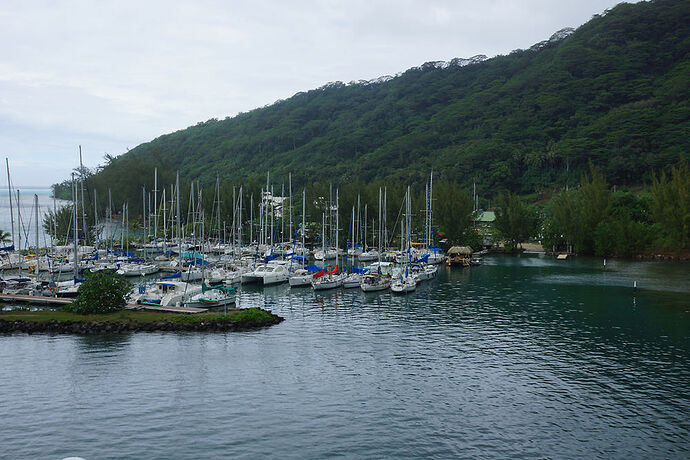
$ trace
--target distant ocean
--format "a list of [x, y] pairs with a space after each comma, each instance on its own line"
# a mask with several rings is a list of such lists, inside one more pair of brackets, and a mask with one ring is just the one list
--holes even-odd
[[[22, 237], [22, 248], [26, 248], [28, 238], [28, 245], [31, 246], [35, 245], [36, 234], [35, 225], [35, 200], [34, 196], [38, 196], [39, 226], [39, 242], [41, 246], [50, 246], [50, 237], [44, 232], [42, 227], [43, 217], [48, 211], [53, 209], [54, 201], [52, 197], [52, 189], [48, 187], [20, 186], [13, 188], [12, 201], [12, 211], [15, 221], [15, 245], [17, 240], [17, 225], [18, 221], [17, 202], [17, 189], [19, 191]], [[10, 202], [8, 194], [7, 184], [0, 186], [0, 229], [9, 232], [11, 225]], [[55, 204], [58, 208], [70, 203], [68, 201], [60, 200], [55, 200]], [[5, 243], [8, 245], [12, 243]]]

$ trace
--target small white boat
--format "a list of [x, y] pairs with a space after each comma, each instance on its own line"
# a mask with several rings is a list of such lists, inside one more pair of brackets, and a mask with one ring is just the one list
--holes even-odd
[[390, 276], [385, 275], [373, 274], [367, 274], [363, 276], [360, 286], [361, 290], [365, 292], [371, 292], [387, 290], [390, 286]]
[[236, 293], [234, 288], [225, 286], [213, 287], [202, 286], [202, 292], [191, 297], [185, 303], [186, 306], [218, 307], [234, 304], [236, 300]]
[[395, 265], [391, 262], [375, 262], [365, 267], [369, 274], [380, 274], [391, 275]]
[[346, 276], [343, 281], [343, 288], [356, 288], [360, 287], [363, 278], [362, 274], [353, 273]]
[[362, 262], [367, 262], [379, 259], [379, 252], [375, 249], [371, 249], [358, 255], [358, 259]]
[[406, 293], [414, 291], [417, 283], [414, 277], [410, 275], [406, 276], [402, 276], [394, 279], [391, 283], [390, 288], [392, 292], [397, 293]]
[[311, 283], [314, 290], [322, 290], [333, 289], [342, 286], [343, 282], [343, 277], [339, 274], [325, 274], [318, 278], [312, 279]]
[[282, 261], [273, 261], [265, 264], [260, 264], [252, 271], [242, 275], [242, 284], [257, 282], [267, 285], [281, 283], [289, 280], [289, 272], [286, 264]]
[[419, 282], [435, 278], [438, 272], [438, 268], [434, 265], [424, 265], [422, 266], [412, 267], [411, 269], [413, 278], [414, 277], [418, 283]]
[[186, 270], [182, 270], [180, 278], [183, 281], [197, 281], [203, 279], [203, 272], [200, 268], [196, 267], [191, 267]]
[[130, 263], [128, 264], [121, 264], [119, 269], [117, 271], [118, 274], [125, 276], [142, 276], [149, 275], [155, 273], [159, 271], [159, 267], [154, 264], [144, 264]]
[[324, 251], [322, 250], [318, 250], [314, 252], [314, 259], [322, 261], [331, 259], [335, 259], [337, 255], [337, 250], [333, 248], [328, 249]]
[[131, 295], [130, 299], [133, 303], [166, 306], [182, 306], [188, 299], [202, 292], [202, 288], [200, 285], [196, 285], [180, 281], [153, 282], [152, 283], [138, 288], [137, 292]]
[[290, 287], [310, 286], [314, 275], [305, 269], [297, 269], [291, 274], [289, 280]]

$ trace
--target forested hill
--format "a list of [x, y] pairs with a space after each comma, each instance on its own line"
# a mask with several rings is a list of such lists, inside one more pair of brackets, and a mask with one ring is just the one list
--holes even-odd
[[101, 180], [140, 188], [143, 178], [133, 171], [149, 172], [152, 163], [168, 169], [180, 168], [183, 177], [209, 183], [219, 174], [224, 181], [265, 180], [266, 171], [278, 179], [292, 173], [294, 183], [396, 180], [405, 183], [423, 182], [431, 168], [444, 178], [462, 183], [476, 181], [487, 195], [506, 189], [520, 193], [551, 189], [556, 184], [577, 183], [591, 160], [612, 184], [638, 184], [690, 152], [690, 57], [690, 2], [686, 0], [658, 0], [632, 4], [621, 4], [574, 30], [564, 30], [526, 50], [517, 50], [506, 56], [427, 63], [396, 76], [351, 84], [333, 83], [225, 120], [210, 120], [141, 145], [110, 162], [99, 175]]

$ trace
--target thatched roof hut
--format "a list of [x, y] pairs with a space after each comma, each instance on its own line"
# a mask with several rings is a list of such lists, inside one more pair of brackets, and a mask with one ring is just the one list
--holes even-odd
[[447, 251], [447, 255], [452, 256], [471, 256], [473, 252], [471, 247], [465, 246], [453, 246]]

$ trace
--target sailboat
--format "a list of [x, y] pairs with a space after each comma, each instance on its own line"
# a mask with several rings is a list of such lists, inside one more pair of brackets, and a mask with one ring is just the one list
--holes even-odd
[[[406, 217], [405, 226], [400, 226], [402, 231], [406, 226], [407, 242], [407, 252], [406, 257], [407, 263], [405, 269], [399, 276], [392, 280], [390, 288], [393, 293], [407, 293], [415, 290], [417, 282], [414, 276], [410, 272], [409, 268], [412, 255], [411, 254], [411, 221], [410, 192], [409, 185], [408, 187], [406, 197]], [[401, 238], [404, 241], [403, 235], [401, 233]]]
[[[302, 263], [300, 268], [293, 270], [289, 279], [289, 285], [292, 287], [311, 286], [312, 277], [312, 273], [307, 270], [304, 266], [305, 257], [302, 252], [299, 256]], [[297, 253], [297, 249], [305, 249], [305, 191], [303, 188], [302, 201], [302, 216], [301, 225], [297, 226], [301, 228], [301, 248], [296, 248], [293, 243], [293, 248]], [[293, 256], [292, 261], [297, 260]]]
[[234, 304], [236, 300], [236, 292], [234, 287], [220, 286], [210, 287], [204, 284], [202, 286], [202, 292], [192, 296], [185, 302], [185, 306], [219, 307]]
[[373, 292], [386, 290], [390, 287], [391, 277], [381, 268], [386, 264], [391, 264], [387, 262], [381, 262], [381, 249], [382, 213], [382, 201], [381, 188], [379, 191], [379, 206], [378, 251], [378, 261], [370, 267], [367, 273], [363, 275], [362, 280], [360, 285], [360, 289], [365, 292]]

